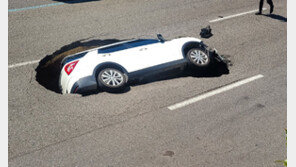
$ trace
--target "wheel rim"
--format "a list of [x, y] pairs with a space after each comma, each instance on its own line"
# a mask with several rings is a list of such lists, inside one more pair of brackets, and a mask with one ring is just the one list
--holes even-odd
[[207, 55], [203, 52], [199, 50], [196, 49], [192, 51], [191, 50], [190, 55], [191, 59], [197, 64], [199, 65], [203, 65], [207, 64], [209, 60]]
[[116, 70], [112, 69], [108, 69], [104, 71], [101, 76], [101, 80], [107, 85], [113, 87], [114, 87], [118, 86], [122, 84], [124, 80], [122, 73]]

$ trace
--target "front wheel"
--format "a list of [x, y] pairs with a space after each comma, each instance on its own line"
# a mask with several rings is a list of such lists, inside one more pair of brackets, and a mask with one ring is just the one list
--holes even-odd
[[206, 49], [197, 48], [193, 48], [191, 49], [187, 52], [186, 56], [190, 63], [198, 67], [208, 67], [211, 61], [210, 59], [209, 52], [208, 53]]
[[102, 70], [101, 70], [98, 75], [97, 78], [98, 85], [105, 90], [109, 91], [113, 91], [122, 89], [125, 85], [127, 80], [126, 76], [120, 70], [113, 68], [106, 68]]

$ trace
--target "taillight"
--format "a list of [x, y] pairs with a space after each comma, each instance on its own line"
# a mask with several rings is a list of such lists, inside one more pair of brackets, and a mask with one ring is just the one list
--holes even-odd
[[77, 63], [78, 63], [78, 59], [77, 61], [74, 61], [66, 65], [64, 69], [67, 74], [70, 75], [70, 74], [74, 69]]

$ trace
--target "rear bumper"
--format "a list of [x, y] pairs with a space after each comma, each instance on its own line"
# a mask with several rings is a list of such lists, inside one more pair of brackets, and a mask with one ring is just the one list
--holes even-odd
[[96, 90], [97, 88], [97, 84], [96, 80], [93, 76], [89, 76], [77, 79], [79, 78], [75, 77], [70, 77], [66, 74], [63, 72], [62, 72], [60, 77], [59, 84], [60, 90], [62, 94], [77, 93], [83, 93], [87, 91]]
[[98, 86], [97, 88], [97, 83], [92, 76], [88, 76], [90, 77], [85, 77], [80, 79], [74, 83], [69, 93], [78, 93], [78, 94], [87, 92], [95, 90], [97, 90]]

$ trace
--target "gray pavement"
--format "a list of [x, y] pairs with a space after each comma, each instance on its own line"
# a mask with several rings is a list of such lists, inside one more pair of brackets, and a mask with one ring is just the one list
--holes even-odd
[[[9, 65], [41, 59], [68, 44], [83, 39], [123, 39], [145, 37], [153, 37], [158, 33], [162, 33], [164, 37], [170, 39], [180, 36], [190, 36], [199, 37], [199, 30], [209, 24], [212, 28], [214, 36], [203, 41], [216, 49], [222, 54], [229, 55], [234, 64], [230, 69], [230, 74], [217, 77], [203, 77], [181, 76], [131, 87], [128, 92], [120, 94], [100, 93], [87, 96], [58, 94], [45, 88], [35, 80], [37, 63], [8, 69], [9, 93], [8, 99], [9, 113], [9, 166], [16, 166], [278, 166], [274, 161], [286, 158], [285, 137], [287, 101], [286, 103], [287, 79], [287, 42], [286, 1], [275, 1], [275, 17], [261, 16], [250, 14], [214, 23], [208, 21], [224, 16], [250, 11], [258, 8], [258, 3], [254, 1], [232, 0], [194, 0], [151, 0], [147, 1], [127, 0], [103, 0], [80, 3], [67, 4], [9, 13]], [[258, 74], [265, 75], [262, 79], [173, 111], [167, 110], [168, 106], [241, 79], [247, 78]], [[25, 2], [10, 0], [9, 8], [22, 8], [41, 4], [32, 0]], [[56, 3], [56, 1], [44, 1], [44, 3]]]

